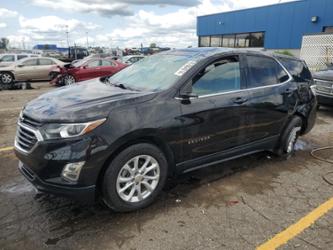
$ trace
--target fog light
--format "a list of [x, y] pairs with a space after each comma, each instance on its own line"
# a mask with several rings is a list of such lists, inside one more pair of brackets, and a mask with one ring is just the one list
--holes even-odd
[[62, 172], [61, 176], [65, 179], [72, 182], [76, 182], [79, 178], [80, 173], [82, 168], [85, 163], [84, 160], [83, 162], [79, 162], [66, 164], [62, 171]]

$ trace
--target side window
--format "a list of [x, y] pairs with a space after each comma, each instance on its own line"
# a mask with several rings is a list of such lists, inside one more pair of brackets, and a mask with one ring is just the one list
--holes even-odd
[[17, 60], [18, 60], [28, 57], [27, 55], [17, 55]]
[[103, 60], [102, 61], [102, 66], [115, 66], [111, 61]]
[[13, 55], [7, 55], [3, 56], [0, 60], [2, 62], [14, 62], [15, 60], [15, 56]]
[[39, 65], [44, 65], [42, 66], [51, 65], [55, 64], [52, 60], [48, 59], [39, 59]]
[[35, 66], [39, 63], [37, 63], [37, 59], [29, 59], [31, 60], [27, 60], [23, 62], [23, 65], [28, 66]]
[[219, 93], [236, 90], [240, 90], [240, 65], [238, 57], [232, 57], [217, 61], [204, 68], [193, 80], [192, 92], [199, 95], [205, 95]]
[[94, 60], [89, 62], [88, 62], [87, 66], [88, 68], [92, 68], [100, 66], [100, 60]]
[[248, 76], [248, 88], [252, 88], [256, 87], [267, 86], [282, 83], [290, 79], [286, 71], [273, 59], [268, 57], [260, 56], [255, 56], [249, 55], [251, 56], [247, 56], [248, 68], [249, 75]]
[[280, 58], [279, 60], [290, 73], [293, 77], [296, 82], [303, 82], [310, 81], [312, 78], [312, 76], [309, 70], [303, 62], [298, 60], [285, 58]]

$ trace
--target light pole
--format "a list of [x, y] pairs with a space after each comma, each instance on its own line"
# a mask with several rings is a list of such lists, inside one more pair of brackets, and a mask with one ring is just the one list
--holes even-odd
[[87, 50], [89, 48], [88, 35], [88, 31], [86, 31], [86, 44]]
[[66, 34], [67, 42], [68, 50], [70, 46], [69, 45], [69, 34], [68, 25], [66, 25]]

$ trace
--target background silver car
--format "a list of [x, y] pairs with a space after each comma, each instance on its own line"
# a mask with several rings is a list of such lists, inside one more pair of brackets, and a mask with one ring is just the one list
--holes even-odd
[[15, 81], [23, 81], [44, 80], [49, 80], [49, 73], [51, 69], [55, 66], [62, 66], [66, 63], [54, 58], [44, 57], [37, 57], [35, 58], [25, 58], [14, 63], [6, 67], [0, 67], [0, 83], [9, 84]]

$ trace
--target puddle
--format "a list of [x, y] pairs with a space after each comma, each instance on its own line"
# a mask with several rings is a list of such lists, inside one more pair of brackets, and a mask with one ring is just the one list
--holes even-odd
[[35, 188], [29, 182], [23, 181], [22, 182], [21, 177], [19, 180], [10, 183], [0, 187], [0, 192], [3, 193], [20, 194], [29, 193], [35, 191]]
[[314, 144], [303, 139], [298, 139], [295, 145], [295, 150], [298, 151], [310, 151], [316, 148], [317, 147], [319, 146], [315, 145]]

